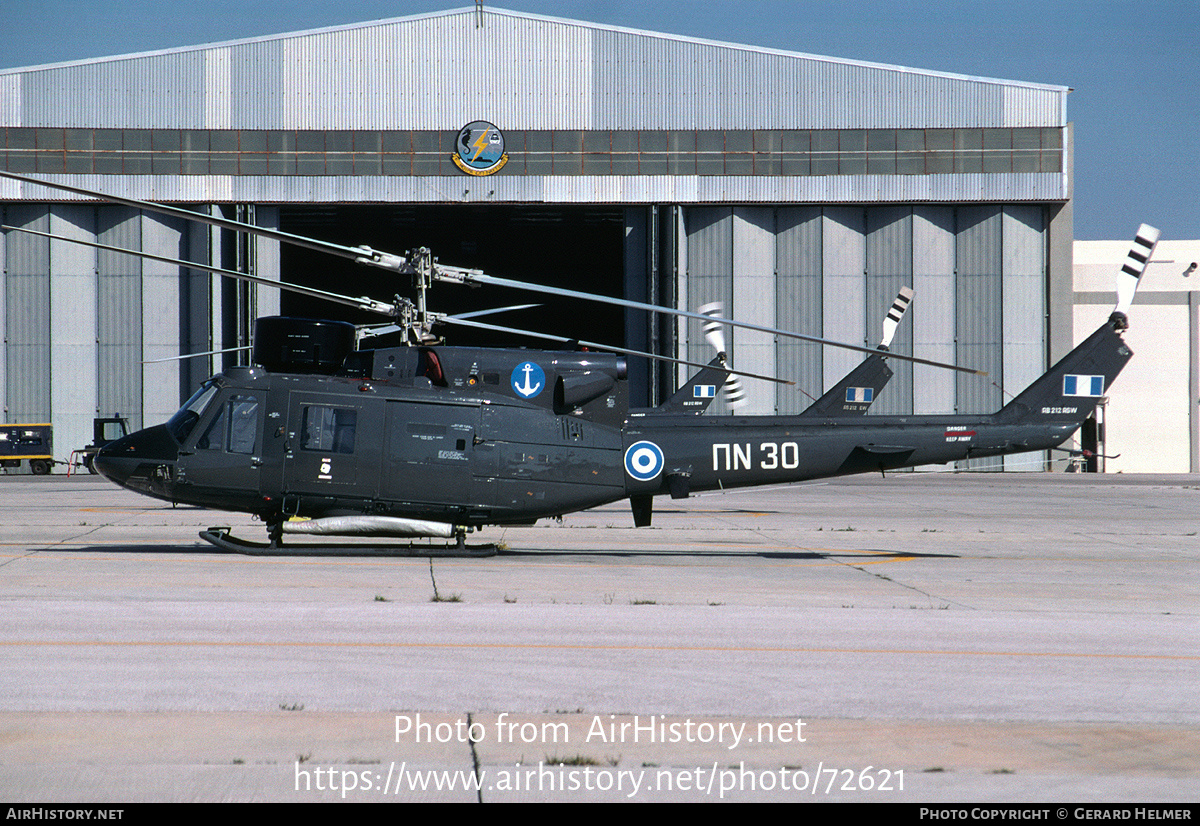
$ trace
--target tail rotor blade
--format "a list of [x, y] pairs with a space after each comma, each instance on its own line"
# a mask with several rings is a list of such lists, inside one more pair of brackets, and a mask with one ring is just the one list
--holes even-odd
[[729, 408], [735, 410], [744, 407], [748, 404], [748, 399], [741, 381], [736, 375], [731, 375], [724, 385], [725, 402]]
[[[720, 354], [727, 353], [726, 343], [723, 326], [718, 322], [706, 319], [702, 324], [703, 333], [709, 344]], [[714, 302], [703, 305], [697, 309], [700, 313], [711, 318], [721, 318], [724, 314], [724, 308], [722, 303]]]
[[[744, 407], [749, 403], [743, 384], [737, 374], [730, 374], [725, 383], [722, 390], [726, 404], [731, 409], [735, 410]], [[702, 323], [704, 335], [709, 344], [717, 351], [718, 355], [723, 356], [727, 354], [725, 334], [722, 324], [713, 320], [707, 320]], [[697, 309], [700, 313], [711, 318], [721, 318], [724, 314], [724, 305], [720, 302], [714, 302], [703, 305]]]
[[1118, 276], [1117, 287], [1118, 300], [1113, 313], [1126, 314], [1131, 305], [1142, 275], [1153, 253], [1160, 236], [1160, 230], [1142, 223], [1138, 229], [1134, 243]]
[[887, 349], [890, 345], [900, 322], [905, 314], [914, 294], [912, 289], [906, 286], [901, 288], [899, 294], [889, 310], [883, 322], [883, 335], [880, 346], [883, 349]]

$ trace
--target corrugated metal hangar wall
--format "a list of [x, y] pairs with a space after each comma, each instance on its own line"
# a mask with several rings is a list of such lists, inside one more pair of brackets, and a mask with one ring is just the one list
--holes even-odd
[[[952, 207], [900, 206], [697, 207], [685, 210], [686, 273], [680, 303], [692, 307], [720, 300], [738, 316], [792, 331], [870, 346], [878, 344], [883, 317], [902, 286], [914, 286], [916, 297], [893, 345], [898, 351], [989, 371], [988, 380], [906, 362], [892, 365], [897, 374], [871, 413], [991, 412], [1004, 404], [1003, 390], [1015, 395], [1042, 372], [1045, 347], [1045, 208], [1028, 205]], [[740, 369], [793, 378], [797, 388], [751, 381], [746, 388], [756, 413], [797, 413], [862, 360], [859, 353], [789, 339], [777, 341], [767, 334], [734, 330], [730, 355]], [[710, 357], [697, 321], [688, 323], [687, 347], [692, 361]]]
[[[541, 264], [563, 282], [691, 308], [721, 299], [737, 318], [871, 346], [878, 342], [881, 317], [902, 284], [914, 285], [917, 296], [893, 348], [989, 370], [988, 380], [903, 365], [872, 413], [994, 410], [1070, 346], [1071, 149], [1065, 87], [970, 77], [719, 43], [502, 11], [463, 10], [191, 48], [0, 72], [0, 163], [5, 169], [138, 198], [176, 202], [315, 235], [391, 222], [405, 209], [410, 228], [430, 230], [452, 208], [455, 249], [435, 250], [447, 263], [473, 267], [489, 260], [519, 278], [544, 250], [525, 247], [507, 220], [614, 222], [607, 252], [624, 273], [582, 284], [577, 263], [596, 251], [570, 249]], [[277, 311], [281, 298], [197, 271], [5, 231], [2, 236], [0, 398], [5, 420], [53, 420], [60, 455], [89, 441], [91, 416], [121, 412], [136, 426], [166, 419], [201, 379], [237, 355], [155, 363], [158, 358], [244, 344], [252, 318]], [[3, 179], [0, 200], [5, 223], [279, 278], [286, 259], [277, 246]], [[795, 413], [859, 361], [857, 354], [738, 331], [730, 346], [736, 367], [796, 379], [796, 389], [749, 382], [750, 413]], [[625, 314], [625, 343], [706, 362], [712, 356], [696, 324]], [[503, 133], [509, 162], [490, 176], [466, 176], [451, 162], [458, 128], [477, 119], [495, 123]], [[676, 385], [685, 372], [633, 363], [634, 401], [653, 402]], [[357, 276], [329, 270], [327, 288], [358, 294]], [[586, 319], [591, 313], [556, 307], [546, 313]], [[487, 240], [508, 237], [497, 259]]]
[[[6, 421], [49, 421], [55, 425], [57, 451], [64, 454], [90, 441], [94, 415], [126, 415], [134, 428], [165, 421], [191, 392], [223, 363], [221, 357], [177, 360], [181, 353], [206, 352], [237, 336], [236, 321], [226, 309], [237, 304], [238, 285], [210, 274], [122, 254], [11, 231], [2, 246], [5, 288], [0, 299], [0, 315], [4, 319], [3, 400]], [[8, 204], [0, 208], [3, 224], [180, 259], [236, 265], [236, 239], [208, 227], [116, 205]], [[275, 290], [256, 288], [239, 302], [252, 314], [267, 315], [278, 311], [279, 297]], [[278, 273], [276, 242], [256, 243], [257, 268]]]

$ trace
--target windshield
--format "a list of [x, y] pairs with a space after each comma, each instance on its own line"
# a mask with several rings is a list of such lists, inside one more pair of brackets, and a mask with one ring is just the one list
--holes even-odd
[[178, 443], [182, 444], [189, 434], [218, 390], [217, 383], [210, 381], [201, 386], [184, 405], [181, 409], [170, 418], [166, 424], [168, 430]]

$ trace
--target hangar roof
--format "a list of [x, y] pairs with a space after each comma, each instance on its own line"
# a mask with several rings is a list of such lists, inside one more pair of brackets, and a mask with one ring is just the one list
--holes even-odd
[[482, 12], [470, 8], [206, 45], [0, 71], [0, 126], [153, 129], [429, 130], [453, 128], [479, 118], [513, 129], [903, 129], [1065, 126], [1067, 87], [974, 77], [732, 44], [488, 8]]

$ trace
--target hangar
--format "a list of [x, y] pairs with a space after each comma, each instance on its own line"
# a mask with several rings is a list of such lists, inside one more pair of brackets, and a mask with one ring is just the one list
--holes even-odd
[[[950, 74], [639, 31], [488, 8], [464, 9], [223, 43], [0, 71], [1, 168], [139, 198], [173, 202], [333, 241], [393, 251], [428, 245], [445, 263], [686, 308], [721, 299], [741, 319], [870, 346], [899, 286], [913, 284], [917, 297], [893, 348], [989, 371], [987, 380], [903, 364], [873, 413], [993, 411], [1071, 347], [1072, 331], [1072, 170], [1066, 87]], [[202, 379], [243, 356], [231, 354], [160, 363], [156, 359], [245, 345], [255, 316], [329, 314], [329, 310], [271, 290], [230, 284], [208, 274], [8, 231], [0, 237], [4, 284], [0, 294], [0, 401], [6, 421], [52, 421], [60, 454], [89, 441], [93, 416], [121, 413], [136, 427], [166, 419]], [[267, 242], [6, 180], [0, 182], [2, 222], [384, 299], [408, 288], [391, 277]], [[795, 378], [796, 388], [748, 383], [749, 413], [798, 412], [857, 362], [859, 355], [738, 330], [730, 347], [735, 367]], [[548, 303], [514, 316], [514, 324], [708, 361], [710, 353], [696, 324]], [[488, 174], [468, 174], [454, 146], [461, 129], [477, 121], [497, 127], [507, 160]], [[633, 362], [630, 381], [635, 403], [653, 404], [680, 382], [680, 371]], [[442, 311], [514, 303], [524, 298], [444, 287], [433, 294]]]

